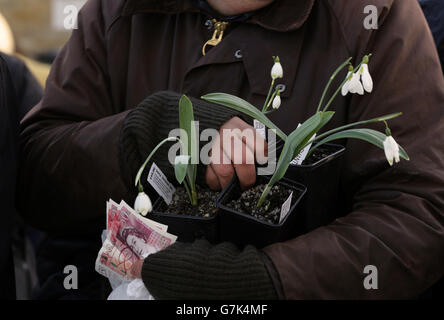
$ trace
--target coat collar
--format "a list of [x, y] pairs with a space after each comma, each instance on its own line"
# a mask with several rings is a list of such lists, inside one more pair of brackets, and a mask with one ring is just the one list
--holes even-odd
[[[284, 32], [296, 30], [304, 24], [308, 17], [316, 0], [276, 0], [271, 5], [258, 11], [248, 22], [259, 25], [264, 28], [275, 31]], [[174, 14], [182, 12], [198, 12], [199, 10], [193, 6], [188, 0], [126, 0], [123, 10], [122, 15], [127, 16], [140, 13], [155, 13]]]

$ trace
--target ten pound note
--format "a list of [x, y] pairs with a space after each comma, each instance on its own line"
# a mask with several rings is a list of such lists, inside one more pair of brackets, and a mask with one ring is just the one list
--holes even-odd
[[96, 271], [106, 277], [110, 279], [122, 281], [125, 280], [131, 280], [132, 276], [130, 272], [133, 265], [137, 260], [146, 258], [149, 255], [164, 249], [175, 242], [177, 237], [167, 232], [168, 227], [154, 221], [144, 218], [139, 215], [128, 205], [123, 200], [119, 205], [111, 200], [107, 204], [107, 236], [98, 255], [96, 262]]

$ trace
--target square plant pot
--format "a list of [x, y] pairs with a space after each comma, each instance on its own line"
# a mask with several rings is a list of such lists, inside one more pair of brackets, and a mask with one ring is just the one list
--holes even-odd
[[345, 152], [345, 146], [334, 144], [326, 144], [318, 148], [320, 157], [316, 160], [312, 160], [311, 163], [299, 165], [290, 165], [285, 176], [286, 178], [300, 182], [307, 187], [307, 193], [300, 205], [303, 213], [303, 228], [305, 233], [324, 225], [331, 223], [341, 213], [337, 210], [342, 206], [338, 206], [339, 196], [339, 189], [341, 165], [342, 163], [341, 159]]
[[[216, 201], [214, 201], [215, 212], [209, 217], [205, 217], [190, 215], [186, 215], [186, 212], [168, 212], [168, 206], [161, 196], [155, 202], [153, 206], [153, 211], [146, 216], [148, 218], [163, 224], [168, 225], [168, 232], [178, 236], [178, 241], [183, 242], [193, 242], [194, 240], [204, 238], [215, 245], [219, 239], [219, 219], [218, 212], [219, 210], [216, 206]], [[200, 199], [204, 201], [206, 199]]]
[[[251, 244], [259, 248], [261, 248], [273, 243], [290, 239], [299, 234], [298, 226], [301, 220], [299, 205], [301, 200], [306, 192], [306, 187], [301, 184], [285, 179], [280, 180], [276, 185], [293, 193], [290, 210], [284, 219], [279, 223], [275, 223], [257, 218], [247, 213], [242, 212], [233, 208], [232, 200], [240, 199], [242, 192], [240, 188], [238, 180], [236, 176], [222, 192], [218, 198], [217, 205], [220, 209], [219, 214], [220, 236], [220, 240], [232, 242], [240, 246]], [[258, 176], [256, 185], [265, 184], [269, 181], [269, 177]], [[285, 200], [279, 204], [279, 211], [282, 204], [286, 201], [287, 196], [285, 195]]]

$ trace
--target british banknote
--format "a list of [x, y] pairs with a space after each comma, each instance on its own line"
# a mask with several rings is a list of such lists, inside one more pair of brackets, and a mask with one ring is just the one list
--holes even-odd
[[128, 280], [132, 278], [131, 269], [134, 263], [139, 259], [143, 259], [149, 255], [164, 249], [176, 241], [177, 237], [167, 232], [167, 226], [158, 223], [140, 216], [127, 204], [122, 201], [119, 205], [111, 200], [107, 204], [107, 236], [98, 255], [96, 262], [96, 271], [106, 277], [116, 280]]

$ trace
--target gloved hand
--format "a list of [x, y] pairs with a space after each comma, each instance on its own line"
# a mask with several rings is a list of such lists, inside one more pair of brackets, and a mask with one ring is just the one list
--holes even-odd
[[[171, 130], [179, 128], [179, 102], [182, 95], [174, 92], [164, 91], [149, 96], [143, 101], [132, 111], [127, 116], [124, 121], [120, 135], [119, 148], [120, 165], [122, 177], [129, 189], [135, 192], [134, 181], [138, 170], [149, 154], [163, 139], [167, 138]], [[193, 104], [195, 121], [199, 121], [199, 131], [201, 132], [208, 128], [218, 129], [227, 121], [236, 116], [242, 116], [237, 112], [222, 106], [206, 102], [202, 100], [189, 97]], [[174, 181], [174, 170], [168, 159], [168, 151], [172, 144], [166, 144], [153, 155], [153, 160], [157, 165], [171, 181]], [[197, 182], [202, 185], [205, 181], [205, 168], [202, 164], [198, 166]], [[141, 181], [146, 182], [151, 163], [147, 167], [142, 176]]]
[[234, 245], [227, 242], [214, 246], [205, 240], [198, 240], [193, 243], [176, 243], [165, 249], [146, 258], [141, 268], [141, 275], [147, 289], [156, 299], [166, 300], [179, 299], [191, 300], [198, 299], [214, 300], [225, 299], [278, 299], [278, 293], [269, 274], [271, 272], [269, 264], [265, 262], [266, 255], [252, 246], [247, 246], [241, 251]]

